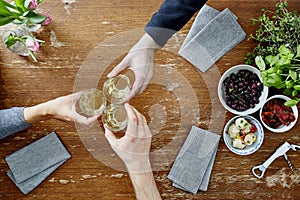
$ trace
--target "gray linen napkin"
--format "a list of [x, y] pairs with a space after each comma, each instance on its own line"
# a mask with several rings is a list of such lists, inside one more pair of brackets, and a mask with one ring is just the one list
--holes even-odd
[[203, 72], [207, 70], [217, 61], [224, 55], [243, 40], [247, 36], [237, 21], [237, 17], [227, 8], [220, 12], [206, 5], [199, 11], [199, 12], [185, 40], [178, 53], [184, 58]]
[[47, 177], [53, 172], [67, 160], [71, 157], [70, 153], [66, 149], [56, 134], [53, 132], [38, 140], [27, 146], [26, 146], [7, 156], [5, 159], [9, 167], [7, 174], [11, 179], [24, 194], [28, 194], [30, 192], [35, 188]]
[[173, 182], [173, 186], [186, 191], [196, 194], [199, 189], [203, 191], [207, 191], [209, 181], [215, 158], [220, 138], [219, 134], [212, 133], [197, 127], [193, 126], [185, 142], [177, 156], [169, 173], [168, 178]]

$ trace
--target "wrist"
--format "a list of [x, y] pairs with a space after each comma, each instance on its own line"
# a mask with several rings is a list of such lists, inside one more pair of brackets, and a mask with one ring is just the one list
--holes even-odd
[[42, 103], [34, 106], [28, 107], [27, 106], [24, 110], [24, 117], [26, 122], [30, 124], [32, 124], [41, 121], [51, 119], [53, 116], [49, 109], [48, 102], [44, 103]]
[[133, 48], [134, 49], [149, 49], [147, 50], [151, 49], [155, 52], [159, 49], [161, 49], [161, 45], [160, 47], [155, 41], [149, 34], [145, 33], [141, 38], [135, 45]]
[[142, 38], [148, 46], [154, 48], [156, 50], [161, 49], [162, 47], [156, 43], [156, 41], [147, 33], [146, 32]]
[[41, 104], [40, 105], [40, 112], [41, 116], [42, 116], [49, 119], [52, 118], [54, 118], [55, 115], [54, 110], [55, 106], [54, 104], [54, 100], [50, 100], [50, 101], [45, 102]]
[[151, 164], [149, 158], [146, 158], [144, 159], [136, 157], [135, 160], [131, 161], [132, 162], [125, 163], [127, 169], [129, 174], [146, 173], [152, 172], [152, 169]]

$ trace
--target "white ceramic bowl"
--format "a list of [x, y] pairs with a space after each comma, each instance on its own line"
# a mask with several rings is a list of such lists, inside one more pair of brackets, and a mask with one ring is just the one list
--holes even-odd
[[267, 99], [263, 105], [262, 106], [260, 110], [259, 116], [260, 114], [260, 120], [264, 127], [271, 131], [276, 133], [280, 133], [285, 132], [291, 129], [296, 123], [298, 119], [298, 110], [296, 105], [291, 107], [292, 110], [295, 117], [295, 120], [288, 125], [281, 125], [280, 127], [276, 128], [272, 128], [265, 123], [262, 119], [262, 114], [264, 105], [269, 101], [273, 99], [277, 98], [285, 100], [290, 100], [290, 98], [284, 95], [274, 95]]
[[[244, 115], [246, 116], [236, 116], [230, 119], [225, 126], [224, 130], [223, 131], [223, 137], [225, 144], [228, 148], [231, 151], [236, 154], [241, 155], [248, 155], [253, 153], [259, 149], [263, 142], [264, 138], [264, 133], [263, 128], [259, 121], [255, 118], [249, 115]], [[237, 118], [240, 118], [238, 117], [242, 117], [249, 121], [254, 125], [256, 126], [257, 130], [254, 134], [256, 135], [257, 139], [252, 145], [247, 146], [243, 149], [234, 148], [232, 145], [232, 139], [231, 139], [229, 134], [228, 133], [229, 126], [233, 123], [234, 123]]]
[[225, 109], [234, 114], [239, 115], [248, 115], [253, 113], [259, 110], [267, 98], [268, 96], [268, 91], [269, 91], [268, 87], [264, 86], [263, 85], [263, 90], [261, 95], [259, 99], [259, 103], [257, 104], [255, 104], [254, 108], [250, 108], [244, 111], [238, 111], [233, 109], [226, 104], [225, 93], [223, 85], [223, 81], [233, 73], [237, 73], [241, 70], [248, 70], [257, 74], [262, 84], [262, 79], [260, 76], [260, 71], [256, 68], [252, 66], [243, 64], [239, 65], [237, 65], [230, 68], [222, 75], [219, 81], [218, 86], [218, 96], [221, 103], [224, 107]]

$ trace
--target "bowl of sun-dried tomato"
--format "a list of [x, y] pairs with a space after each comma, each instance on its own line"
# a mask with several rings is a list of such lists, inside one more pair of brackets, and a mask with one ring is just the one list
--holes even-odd
[[264, 127], [273, 132], [280, 133], [285, 132], [291, 129], [296, 123], [298, 119], [298, 111], [297, 106], [293, 106], [289, 107], [284, 105], [284, 103], [288, 100], [290, 100], [290, 98], [284, 95], [275, 95], [268, 98], [263, 105], [260, 110], [260, 119]]

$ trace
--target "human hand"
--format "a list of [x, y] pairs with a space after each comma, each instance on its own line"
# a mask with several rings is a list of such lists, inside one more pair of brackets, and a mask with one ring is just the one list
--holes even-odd
[[67, 122], [75, 122], [82, 126], [90, 126], [97, 122], [97, 118], [100, 116], [96, 116], [90, 117], [88, 118], [83, 116], [76, 112], [75, 107], [76, 103], [79, 99], [82, 92], [78, 92], [76, 93], [60, 97], [31, 107], [26, 107], [24, 110], [24, 117], [26, 121], [30, 124], [32, 124], [43, 120], [47, 120], [52, 118]]
[[119, 64], [108, 74], [108, 78], [114, 77], [119, 74], [124, 70], [128, 68], [132, 70], [135, 76], [135, 80], [132, 86], [130, 95], [129, 99], [141, 93], [145, 90], [149, 83], [153, 74], [154, 57], [156, 50], [160, 48], [160, 46], [156, 44], [154, 40], [147, 34], [145, 34], [131, 49], [129, 52]]
[[78, 92], [65, 96], [60, 97], [45, 103], [48, 107], [48, 111], [52, 118], [67, 122], [73, 122], [83, 126], [90, 126], [97, 122], [97, 120], [99, 116], [87, 117], [81, 115], [77, 112], [76, 111], [75, 107], [77, 102], [80, 98], [82, 92]]
[[128, 119], [128, 123], [126, 133], [122, 138], [118, 139], [109, 129], [105, 128], [105, 136], [113, 149], [117, 154], [121, 158], [125, 164], [127, 168], [129, 173], [141, 173], [152, 172], [149, 155], [152, 135], [151, 136], [150, 130], [147, 124], [145, 117], [140, 113], [133, 107], [128, 104], [125, 104], [125, 108], [127, 112]]

